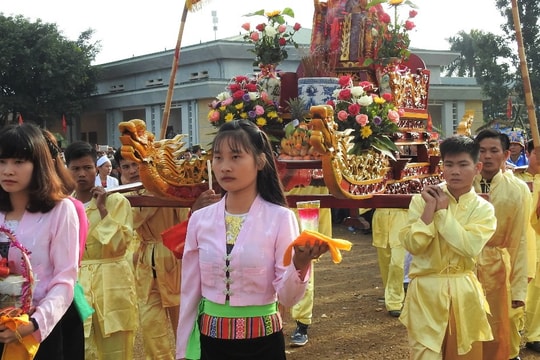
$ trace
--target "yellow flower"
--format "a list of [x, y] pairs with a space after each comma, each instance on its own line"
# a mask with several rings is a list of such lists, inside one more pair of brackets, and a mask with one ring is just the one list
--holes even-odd
[[278, 118], [278, 115], [276, 111], [271, 111], [266, 115], [270, 118]]
[[377, 104], [384, 104], [386, 102], [385, 99], [378, 96], [374, 97], [374, 102]]
[[403, 0], [389, 0], [389, 4], [391, 5], [398, 6], [396, 5], [400, 5], [405, 1]]
[[235, 107], [238, 111], [239, 110], [243, 109], [244, 105], [244, 103], [242, 102], [237, 104], [236, 103]]
[[226, 110], [226, 106], [220, 106], [219, 109], [220, 112], [224, 112]]
[[256, 122], [257, 126], [261, 127], [266, 125], [267, 123], [266, 119], [262, 117], [258, 117], [256, 120]]
[[275, 11], [267, 12], [266, 11], [265, 16], [269, 17], [268, 18], [280, 15], [281, 13], [281, 11], [279, 10], [273, 10]]
[[371, 127], [368, 125], [364, 127], [362, 127], [361, 131], [361, 135], [363, 139], [365, 139], [369, 137], [372, 133]]
[[225, 116], [225, 122], [229, 122], [233, 120], [234, 119], [234, 115], [231, 113], [227, 113]]
[[240, 118], [245, 119], [249, 116], [248, 115], [246, 112], [243, 112], [239, 114]]

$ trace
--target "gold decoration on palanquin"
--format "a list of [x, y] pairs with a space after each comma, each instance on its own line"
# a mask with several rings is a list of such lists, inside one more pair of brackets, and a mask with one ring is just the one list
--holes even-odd
[[141, 181], [146, 189], [158, 197], [183, 199], [189, 202], [197, 198], [201, 193], [209, 188], [207, 165], [206, 157], [188, 160], [180, 159], [180, 155], [186, 150], [184, 140], [186, 134], [180, 134], [171, 139], [154, 140], [154, 134], [147, 131], [145, 122], [139, 118], [120, 123], [118, 127], [121, 134], [120, 139], [122, 144], [121, 151], [122, 157], [139, 163], [139, 169]]

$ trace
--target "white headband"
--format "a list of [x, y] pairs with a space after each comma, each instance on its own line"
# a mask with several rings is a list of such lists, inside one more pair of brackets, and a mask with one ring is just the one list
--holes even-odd
[[105, 156], [100, 157], [97, 161], [97, 165], [98, 167], [102, 166], [105, 162], [111, 163], [111, 162], [108, 157], [104, 155]]

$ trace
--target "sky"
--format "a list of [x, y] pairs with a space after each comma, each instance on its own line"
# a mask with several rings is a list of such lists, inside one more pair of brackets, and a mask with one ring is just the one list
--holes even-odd
[[[173, 49], [177, 42], [184, 0], [157, 0], [141, 2], [130, 2], [123, 0], [95, 0], [83, 3], [71, 0], [17, 0], [15, 1], [3, 1], [0, 11], [5, 16], [21, 15], [32, 21], [39, 19], [46, 23], [55, 23], [66, 38], [76, 40], [81, 32], [90, 29], [94, 30], [92, 41], [101, 42], [101, 50], [94, 63], [101, 64], [156, 52]], [[448, 50], [449, 45], [446, 39], [457, 34], [460, 30], [468, 31], [475, 29], [501, 34], [500, 25], [506, 21], [500, 15], [495, 5], [495, 0], [412, 0], [417, 7], [416, 28], [411, 35], [411, 47], [435, 50]], [[183, 46], [229, 37], [243, 32], [241, 25], [246, 22], [256, 23], [261, 17], [248, 18], [243, 15], [262, 9], [266, 11], [281, 10], [286, 7], [292, 8], [296, 17], [288, 23], [299, 22], [303, 27], [311, 28], [314, 5], [312, 0], [203, 0], [203, 5], [199, 10], [188, 13], [185, 25], [182, 41]], [[217, 31], [214, 31], [212, 11], [217, 15]]]

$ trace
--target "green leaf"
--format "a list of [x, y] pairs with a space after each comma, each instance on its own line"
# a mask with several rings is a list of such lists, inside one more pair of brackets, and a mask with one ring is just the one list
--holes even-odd
[[385, 3], [388, 1], [386, 0], [373, 0], [369, 2], [366, 6], [367, 10], [368, 9], [373, 6], [380, 4]]
[[243, 15], [244, 16], [246, 17], [251, 16], [260, 15], [264, 15], [265, 12], [264, 9], [260, 9], [262, 10], [259, 10], [255, 12]]
[[288, 8], [283, 9], [282, 14], [282, 15], [286, 15], [292, 18], [294, 18], [295, 14], [294, 16], [294, 11], [290, 8], [286, 7]]

